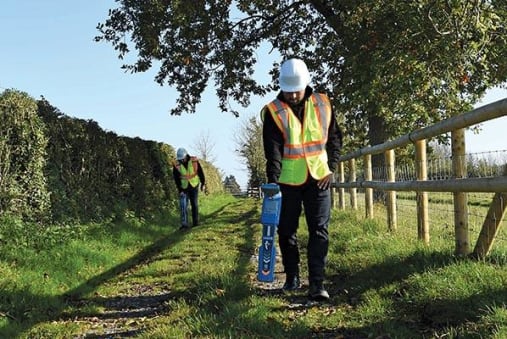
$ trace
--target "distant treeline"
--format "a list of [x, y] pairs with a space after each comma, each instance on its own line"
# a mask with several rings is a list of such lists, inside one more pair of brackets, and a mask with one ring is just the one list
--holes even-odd
[[[71, 220], [84, 222], [97, 221], [121, 217], [127, 212], [146, 217], [154, 216], [174, 209], [177, 191], [172, 178], [172, 162], [175, 154], [173, 146], [158, 142], [121, 136], [102, 130], [95, 121], [72, 118], [63, 114], [45, 99], [35, 100], [22, 91], [6, 90], [0, 94], [0, 117], [2, 124], [0, 131], [0, 215], [12, 215], [28, 221], [45, 222], [63, 222]], [[223, 191], [221, 176], [217, 168], [205, 161], [201, 161], [207, 177], [207, 185], [210, 192]]]

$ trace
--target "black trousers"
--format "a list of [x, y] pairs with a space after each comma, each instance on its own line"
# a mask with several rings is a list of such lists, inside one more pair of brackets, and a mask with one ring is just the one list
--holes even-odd
[[330, 218], [331, 199], [330, 190], [322, 190], [318, 188], [317, 183], [314, 179], [309, 179], [305, 184], [298, 186], [280, 185], [282, 196], [282, 202], [280, 218], [278, 229], [279, 242], [285, 274], [299, 274], [300, 255], [297, 234], [302, 208], [304, 208], [305, 216], [308, 229], [309, 237], [307, 249], [309, 281], [323, 281], [325, 276], [325, 267], [327, 260], [329, 242], [328, 229]]
[[189, 226], [188, 219], [188, 203], [190, 203], [192, 219], [193, 226], [197, 226], [199, 223], [199, 214], [198, 195], [199, 191], [198, 187], [192, 187], [190, 186], [184, 191], [185, 195], [180, 197], [180, 202], [181, 222], [182, 226]]

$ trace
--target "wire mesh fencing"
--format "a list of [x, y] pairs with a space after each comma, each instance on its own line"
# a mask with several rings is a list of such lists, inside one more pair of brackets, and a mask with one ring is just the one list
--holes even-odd
[[[507, 255], [507, 229], [504, 230], [506, 215], [488, 215], [495, 193], [491, 192], [467, 192], [466, 197], [466, 220], [472, 249], [477, 241], [485, 223], [490, 222], [499, 224], [498, 231], [495, 235], [487, 235], [495, 238], [494, 249]], [[454, 245], [453, 240], [455, 233], [455, 192], [427, 192], [428, 208], [428, 217], [430, 225], [430, 239], [448, 241], [450, 248]], [[494, 151], [466, 154], [467, 178], [482, 178], [503, 176], [507, 162], [507, 150]], [[418, 224], [418, 200], [420, 196], [416, 191], [397, 191], [396, 196], [396, 211], [398, 222], [398, 227], [413, 230], [416, 237]], [[453, 179], [452, 155], [441, 155], [427, 160], [427, 180], [433, 181]], [[416, 166], [412, 163], [400, 164], [395, 167], [395, 174], [396, 182], [411, 181], [417, 180]], [[353, 208], [355, 203], [358, 210], [366, 210], [365, 188], [356, 188], [356, 198], [352, 200], [352, 189], [345, 189], [347, 198], [343, 202], [345, 208]], [[387, 223], [386, 198], [385, 192], [376, 190], [374, 194], [375, 198], [375, 219]], [[373, 167], [372, 172], [372, 180], [383, 182], [387, 180], [387, 167]], [[356, 180], [360, 182], [365, 180], [361, 162], [357, 167]], [[505, 201], [500, 200], [501, 210], [505, 210]], [[349, 181], [351, 177], [345, 175], [345, 182]], [[347, 167], [344, 172], [349, 173]]]

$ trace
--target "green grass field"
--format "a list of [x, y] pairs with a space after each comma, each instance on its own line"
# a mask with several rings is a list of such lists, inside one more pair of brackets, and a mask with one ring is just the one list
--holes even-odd
[[[275, 283], [256, 282], [257, 249], [261, 238], [260, 200], [248, 198], [237, 199], [226, 195], [201, 196], [202, 225], [187, 232], [178, 231], [178, 217], [173, 215], [159, 220], [141, 220], [129, 215], [121, 222], [98, 225], [73, 225], [42, 230], [35, 225], [25, 225], [4, 217], [0, 227], [0, 338], [114, 338], [119, 337], [154, 338], [507, 338], [507, 272], [504, 241], [499, 242], [488, 259], [481, 261], [454, 257], [453, 229], [441, 225], [452, 223], [447, 214], [437, 213], [432, 218], [430, 246], [425, 246], [417, 240], [415, 215], [400, 214], [399, 227], [395, 233], [388, 232], [380, 208], [376, 209], [377, 220], [364, 220], [362, 211], [333, 211], [330, 229], [331, 241], [326, 286], [331, 295], [329, 302], [320, 304], [306, 301], [307, 280], [300, 291], [286, 294], [280, 290], [284, 277], [278, 262]], [[300, 232], [303, 266], [302, 278], [306, 278], [306, 226], [302, 218]], [[403, 210], [409, 211], [409, 200], [403, 200]]]

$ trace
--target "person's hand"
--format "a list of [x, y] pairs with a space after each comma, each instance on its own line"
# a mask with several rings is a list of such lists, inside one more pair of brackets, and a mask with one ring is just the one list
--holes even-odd
[[318, 181], [317, 184], [318, 188], [322, 190], [325, 190], [331, 187], [333, 177], [333, 173], [330, 173], [330, 174]]
[[272, 185], [273, 188], [265, 186], [261, 186], [261, 190], [263, 194], [269, 197], [271, 197], [279, 193], [280, 192], [280, 188], [278, 184], [274, 182], [271, 182], [267, 184], [270, 185]]
[[207, 185], [203, 184], [201, 186], [201, 192], [206, 192], [207, 190], [206, 191], [206, 186]]
[[180, 197], [181, 197], [185, 195], [185, 193], [186, 192], [182, 191], [179, 193]]

